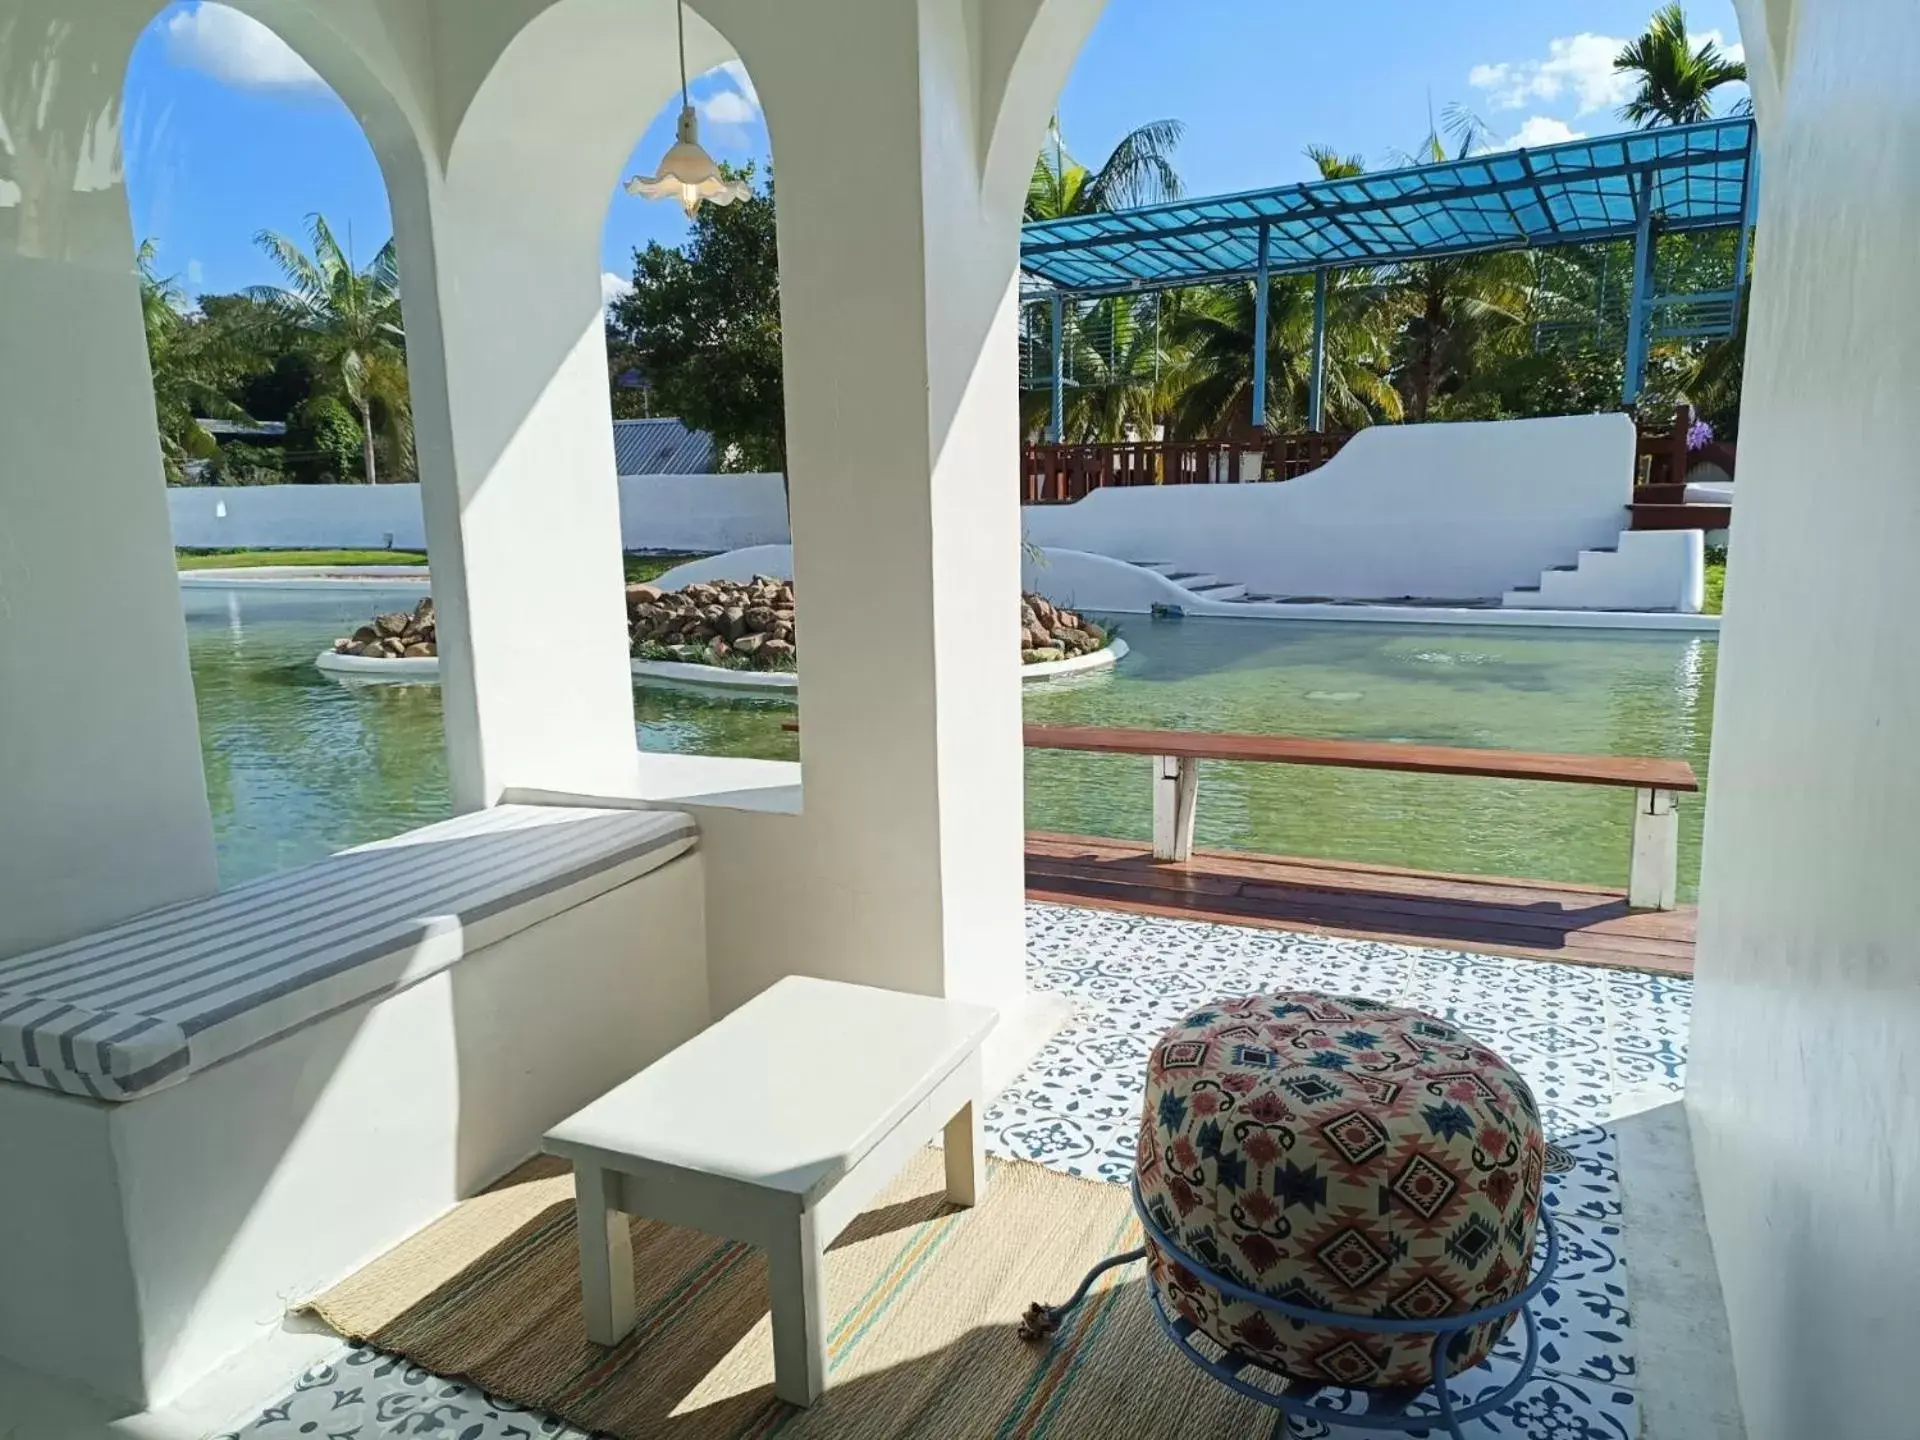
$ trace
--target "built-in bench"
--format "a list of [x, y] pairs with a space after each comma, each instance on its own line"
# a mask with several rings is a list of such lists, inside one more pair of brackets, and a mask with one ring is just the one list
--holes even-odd
[[703, 881], [694, 819], [678, 812], [510, 805], [470, 814], [0, 963], [0, 1155], [15, 1182], [0, 1189], [0, 1356], [146, 1404], [163, 1402], [277, 1321], [286, 1304], [362, 1264], [536, 1149], [544, 1129], [699, 1030], [708, 1020]]

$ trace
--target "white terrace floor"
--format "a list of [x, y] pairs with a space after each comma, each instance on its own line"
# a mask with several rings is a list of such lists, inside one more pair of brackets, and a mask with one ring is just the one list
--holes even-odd
[[[1410, 1004], [1461, 1022], [1515, 1064], [1532, 1084], [1555, 1144], [1548, 1194], [1567, 1248], [1558, 1283], [1544, 1294], [1540, 1373], [1494, 1424], [1471, 1425], [1470, 1434], [1514, 1440], [1685, 1440], [1738, 1433], [1724, 1427], [1672, 1429], [1643, 1398], [1641, 1357], [1651, 1342], [1634, 1326], [1615, 1121], [1677, 1100], [1683, 1086], [1691, 985], [1681, 980], [1460, 953], [1036, 905], [1027, 912], [1030, 985], [1071, 997], [1079, 1012], [989, 1113], [989, 1145], [995, 1152], [1118, 1183], [1129, 1174], [1140, 1079], [1153, 1038], [1184, 1012], [1223, 995], [1306, 987]], [[422, 1435], [458, 1440], [525, 1440], [581, 1436], [575, 1429], [371, 1351], [342, 1347], [335, 1359], [304, 1374], [286, 1395], [225, 1440], [355, 1440]], [[1501, 1379], [1484, 1371], [1477, 1376], [1490, 1389]]]

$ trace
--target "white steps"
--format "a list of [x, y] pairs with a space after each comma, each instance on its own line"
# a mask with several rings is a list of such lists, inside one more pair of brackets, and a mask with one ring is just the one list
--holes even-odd
[[1502, 606], [1517, 609], [1699, 612], [1703, 599], [1704, 573], [1703, 535], [1698, 530], [1674, 531], [1622, 531], [1618, 546], [1581, 549], [1574, 564], [1552, 567], [1541, 572], [1538, 584], [1512, 588], [1503, 595]]
[[1247, 586], [1228, 581], [1211, 574], [1184, 570], [1174, 563], [1157, 561], [1131, 561], [1138, 567], [1152, 572], [1190, 592], [1198, 599], [1223, 602], [1240, 600], [1247, 595]]

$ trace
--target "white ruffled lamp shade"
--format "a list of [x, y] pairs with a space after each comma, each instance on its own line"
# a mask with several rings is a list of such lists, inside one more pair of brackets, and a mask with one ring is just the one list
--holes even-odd
[[684, 104], [678, 120], [676, 141], [662, 158], [655, 175], [634, 177], [625, 184], [628, 193], [649, 198], [677, 197], [690, 218], [704, 201], [724, 206], [748, 198], [752, 192], [746, 181], [723, 176], [712, 158], [699, 143], [698, 122], [694, 106]]

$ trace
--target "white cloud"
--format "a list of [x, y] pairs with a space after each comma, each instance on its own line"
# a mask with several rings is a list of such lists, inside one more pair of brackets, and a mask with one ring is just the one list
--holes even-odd
[[1530, 117], [1523, 123], [1518, 132], [1506, 142], [1506, 149], [1534, 148], [1584, 139], [1587, 132], [1575, 130], [1564, 121], [1554, 118], [1536, 115]]
[[743, 63], [736, 59], [725, 63], [717, 68], [717, 72], [727, 77], [757, 111], [761, 107], [757, 91]]
[[630, 280], [611, 272], [603, 272], [600, 277], [603, 305], [611, 305], [632, 292], [634, 287]]
[[760, 116], [761, 108], [757, 91], [741, 62], [735, 60], [716, 67], [701, 79], [720, 78], [724, 83], [703, 98], [696, 99], [695, 104], [704, 122], [713, 125], [742, 126], [750, 124]]
[[731, 90], [721, 90], [699, 102], [698, 106], [703, 119], [715, 125], [744, 125], [753, 121], [759, 113], [756, 107], [741, 93]]
[[1550, 41], [1546, 58], [1478, 65], [1469, 72], [1468, 84], [1488, 92], [1490, 104], [1497, 109], [1519, 109], [1536, 100], [1551, 101], [1571, 96], [1579, 116], [1617, 107], [1630, 98], [1635, 85], [1630, 76], [1614, 71], [1613, 60], [1627, 42], [1621, 39], [1587, 32]]
[[320, 76], [271, 29], [246, 14], [209, 1], [171, 15], [165, 26], [167, 53], [173, 61], [239, 87], [266, 90], [313, 90], [326, 88]]

